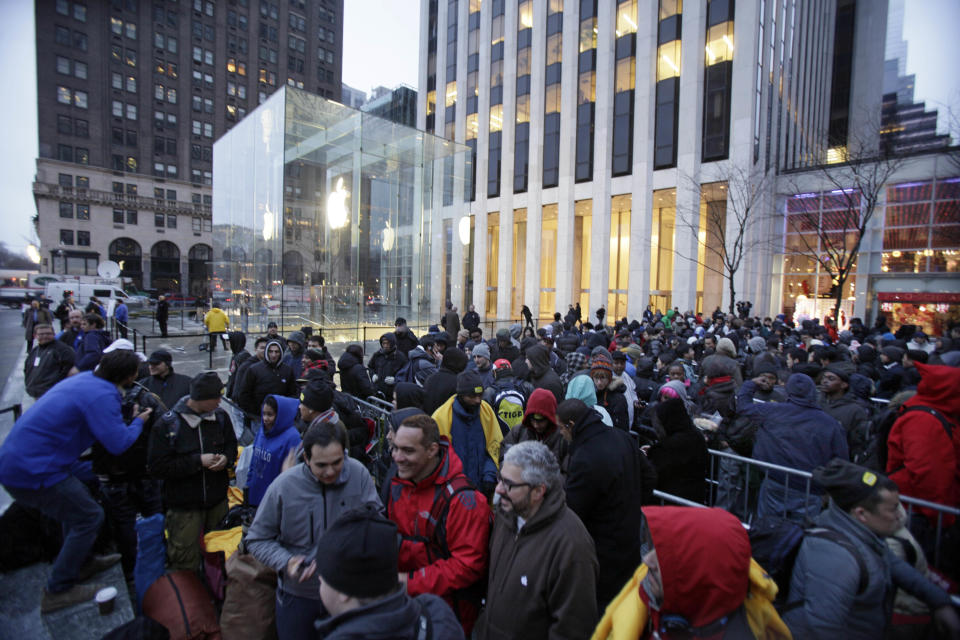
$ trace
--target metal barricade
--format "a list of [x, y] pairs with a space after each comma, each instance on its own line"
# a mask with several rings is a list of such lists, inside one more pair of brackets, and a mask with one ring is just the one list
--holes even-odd
[[351, 396], [357, 407], [362, 417], [372, 420], [375, 425], [369, 441], [365, 448], [366, 453], [371, 462], [371, 470], [377, 486], [381, 487], [391, 463], [389, 444], [386, 437], [389, 427], [388, 421], [393, 405], [373, 395], [364, 400]]

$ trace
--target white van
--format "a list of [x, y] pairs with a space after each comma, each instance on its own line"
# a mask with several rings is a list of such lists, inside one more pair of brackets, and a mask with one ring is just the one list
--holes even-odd
[[97, 284], [92, 284], [73, 282], [51, 282], [46, 284], [45, 291], [46, 297], [51, 300], [53, 304], [59, 304], [65, 291], [71, 291], [75, 302], [78, 306], [83, 307], [89, 302], [91, 297], [97, 297], [106, 308], [111, 300], [116, 304], [121, 300], [130, 306], [130, 297], [118, 285], [101, 283]]

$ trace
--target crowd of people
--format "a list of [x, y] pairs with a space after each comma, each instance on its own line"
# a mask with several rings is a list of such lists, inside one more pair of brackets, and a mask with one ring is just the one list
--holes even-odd
[[[200, 533], [215, 529], [228, 512], [228, 486], [237, 483], [254, 515], [243, 537], [242, 550], [276, 576], [275, 629], [280, 639], [368, 637], [586, 638], [655, 637], [879, 637], [898, 630], [909, 597], [913, 623], [957, 638], [960, 623], [942, 587], [958, 577], [959, 523], [923, 508], [906, 517], [899, 495], [960, 507], [960, 324], [950, 325], [942, 336], [928, 336], [916, 326], [888, 327], [882, 316], [869, 328], [856, 318], [841, 329], [831, 320], [751, 317], [748, 302], [734, 314], [647, 310], [637, 319], [585, 321], [578, 304], [536, 328], [528, 311], [519, 322], [487, 335], [473, 306], [462, 316], [449, 304], [440, 323], [418, 338], [402, 317], [369, 357], [353, 343], [335, 361], [320, 334], [295, 330], [284, 337], [272, 322], [247, 351], [247, 334], [229, 330], [229, 318], [207, 314], [211, 350], [222, 333], [232, 353], [228, 379], [208, 371], [191, 379], [174, 372], [171, 354], [160, 349], [142, 363], [124, 339], [102, 347], [93, 367], [78, 366], [86, 336], [100, 329], [71, 309], [59, 341], [44, 318], [36, 318], [26, 390], [37, 399], [0, 448], [0, 481], [16, 500], [63, 523], [66, 537], [43, 596], [44, 612], [90, 599], [89, 576], [119, 561], [129, 577], [136, 557], [135, 516], [165, 513], [169, 570], [201, 570]], [[796, 565], [779, 577], [760, 555], [752, 531], [794, 529]], [[393, 404], [380, 434], [356, 400]], [[105, 513], [118, 554], [90, 555]], [[753, 461], [813, 474], [768, 472], [758, 476]], [[239, 408], [240, 425], [220, 405], [224, 396]], [[664, 499], [715, 507], [658, 506]], [[943, 540], [937, 568], [927, 565]], [[93, 445], [92, 463], [80, 458]]]

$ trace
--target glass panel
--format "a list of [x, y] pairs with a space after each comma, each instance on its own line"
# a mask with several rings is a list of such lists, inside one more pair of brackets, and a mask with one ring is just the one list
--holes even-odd
[[466, 115], [466, 139], [468, 140], [477, 138], [479, 125], [478, 122], [478, 114], [475, 113]]
[[637, 33], [637, 0], [628, 0], [617, 5], [616, 24], [616, 36], [619, 37], [629, 34]]
[[625, 317], [627, 313], [626, 308], [629, 282], [629, 253], [631, 208], [632, 196], [628, 194], [611, 197], [611, 213], [609, 273], [609, 287], [607, 303], [607, 312], [612, 319]]
[[549, 85], [545, 91], [545, 114], [560, 113], [561, 86], [558, 82], [558, 84]]
[[672, 16], [682, 13], [682, 0], [660, 0], [659, 13], [659, 20], [663, 20]]
[[493, 105], [490, 109], [490, 116], [489, 125], [491, 133], [501, 131], [503, 122], [503, 105]]
[[581, 73], [579, 76], [578, 89], [578, 104], [582, 104], [595, 102], [596, 96], [596, 75], [594, 71]]
[[518, 29], [532, 28], [533, 24], [533, 4], [531, 0], [520, 0], [518, 3]]
[[545, 65], [549, 67], [551, 65], [562, 61], [562, 33], [557, 33], [552, 35], [547, 38], [546, 53], [546, 58]]
[[718, 63], [732, 60], [734, 47], [733, 40], [733, 21], [727, 21], [708, 28], [705, 51], [706, 55], [706, 63], [708, 66]]
[[519, 123], [530, 122], [530, 94], [526, 94], [517, 97], [516, 108], [516, 122]]
[[445, 98], [445, 106], [448, 107], [455, 105], [457, 97], [457, 93], [456, 82], [452, 81], [447, 83], [446, 87]]
[[574, 251], [573, 288], [573, 304], [579, 302], [584, 310], [589, 309], [591, 248], [592, 200], [575, 201]]
[[657, 81], [680, 76], [681, 52], [681, 40], [675, 40], [659, 46], [657, 54]]
[[485, 314], [489, 317], [496, 317], [497, 311], [498, 260], [499, 254], [499, 214], [493, 213], [488, 216], [487, 235], [486, 293], [485, 300]]
[[886, 209], [886, 214], [885, 227], [910, 226], [920, 226], [930, 224], [930, 204], [920, 204], [918, 205], [888, 206]]
[[910, 182], [892, 186], [887, 188], [887, 202], [913, 202], [931, 199], [933, 187], [932, 182]]
[[521, 318], [520, 312], [525, 302], [524, 294], [525, 280], [526, 246], [527, 232], [527, 210], [523, 208], [514, 210], [513, 235], [512, 278], [511, 318]]
[[552, 314], [557, 310], [556, 299], [557, 238], [558, 220], [558, 204], [544, 205], [542, 211], [541, 226], [540, 285], [539, 316], [541, 320], [552, 320]]
[[597, 34], [597, 21], [596, 16], [580, 21], [579, 42], [579, 52], [582, 53], [596, 48]]
[[622, 92], [634, 89], [635, 79], [635, 58], [631, 56], [617, 61], [615, 72], [615, 92]]
[[531, 70], [531, 57], [532, 47], [526, 47], [517, 51], [517, 76], [519, 77], [530, 74]]
[[[676, 189], [671, 189], [655, 191], [653, 195], [653, 210], [651, 232], [651, 249], [650, 282], [651, 295], [658, 296], [669, 296], [673, 285], [673, 252], [675, 233], [676, 205]], [[663, 309], [665, 312], [669, 302], [669, 298]]]

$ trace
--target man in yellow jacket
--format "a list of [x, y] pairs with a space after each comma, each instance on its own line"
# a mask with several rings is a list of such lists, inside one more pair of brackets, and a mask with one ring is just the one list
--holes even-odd
[[440, 435], [448, 439], [462, 462], [464, 473], [477, 488], [490, 499], [497, 483], [499, 452], [503, 434], [493, 409], [482, 398], [484, 390], [480, 376], [474, 371], [466, 370], [457, 375], [456, 394], [439, 407], [432, 416], [439, 426]]
[[209, 351], [215, 351], [217, 337], [224, 334], [229, 326], [230, 322], [228, 317], [225, 312], [215, 305], [205, 314], [203, 322], [209, 333]]

